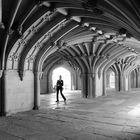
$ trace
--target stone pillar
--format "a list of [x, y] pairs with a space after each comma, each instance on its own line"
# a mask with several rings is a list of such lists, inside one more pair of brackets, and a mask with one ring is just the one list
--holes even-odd
[[[103, 96], [105, 96], [106, 95], [106, 84], [108, 84], [107, 82], [109, 81], [107, 81], [108, 79], [106, 79], [108, 77], [106, 76], [106, 72], [103, 73]], [[109, 76], [109, 79], [110, 79], [110, 74], [109, 75], [107, 74]], [[110, 82], [109, 82], [110, 83]], [[110, 84], [109, 85], [110, 85]], [[110, 87], [110, 86], [109, 87]]]
[[2, 77], [3, 71], [4, 70], [0, 70], [0, 79]]
[[38, 110], [40, 106], [40, 80], [42, 72], [35, 72], [34, 75], [34, 105], [33, 109], [36, 110]]
[[106, 77], [104, 77], [106, 80], [106, 87], [109, 88], [110, 88], [110, 73], [108, 71], [106, 74]]
[[0, 85], [1, 86], [0, 89], [1, 90], [0, 93], [0, 107], [1, 105], [0, 110], [0, 115], [2, 116], [6, 116], [7, 114], [7, 94], [5, 93], [7, 93], [6, 89], [7, 91], [6, 84], [7, 72], [8, 71], [4, 70], [2, 76], [0, 80], [1, 80]]
[[49, 92], [49, 76], [47, 72], [46, 76], [46, 80], [47, 78], [46, 83], [46, 94], [50, 93]]
[[78, 90], [78, 74], [76, 70], [75, 73], [76, 71], [75, 80], [75, 90]]
[[129, 89], [129, 79], [128, 75], [125, 75], [125, 80], [124, 78], [125, 86], [125, 91], [128, 91]]
[[131, 90], [131, 75], [129, 73], [128, 78], [128, 90]]
[[125, 83], [124, 78], [125, 78], [123, 73], [119, 74], [119, 91], [125, 91]]
[[93, 74], [92, 73], [88, 73], [87, 76], [87, 84], [88, 88], [87, 86], [88, 90], [88, 93], [87, 91], [88, 96], [86, 97], [91, 98], [95, 97], [95, 91], [94, 93], [95, 84], [94, 86], [95, 81], [94, 83], [95, 78]]
[[80, 88], [79, 84], [80, 86], [81, 84], [81, 79], [79, 74], [78, 71], [75, 71], [76, 75], [75, 73], [75, 90], [79, 90]]
[[119, 84], [118, 82], [119, 86], [119, 91], [123, 90], [122, 89], [122, 78], [120, 73], [118, 76], [119, 82], [118, 80]]
[[136, 73], [136, 88], [138, 88], [138, 70]]
[[125, 90], [124, 76], [124, 74], [123, 73], [115, 75], [115, 85], [116, 91], [121, 91]]
[[120, 91], [119, 76], [118, 74], [115, 74], [115, 87], [116, 91]]
[[82, 97], [87, 98], [88, 93], [87, 88], [87, 75], [84, 73], [82, 73], [81, 76], [81, 83], [82, 93]]
[[140, 72], [139, 70], [137, 74], [138, 80], [138, 88], [140, 88]]

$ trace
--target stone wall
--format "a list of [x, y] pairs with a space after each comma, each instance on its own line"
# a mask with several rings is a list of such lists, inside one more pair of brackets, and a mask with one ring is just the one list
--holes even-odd
[[23, 78], [23, 81], [21, 81], [17, 72], [18, 71], [12, 70], [10, 70], [6, 72], [5, 77], [6, 83], [5, 87], [6, 91], [5, 95], [6, 105], [6, 113], [8, 114], [15, 113], [21, 111], [31, 110], [33, 108], [34, 100], [34, 76], [32, 72], [33, 71], [26, 71]]

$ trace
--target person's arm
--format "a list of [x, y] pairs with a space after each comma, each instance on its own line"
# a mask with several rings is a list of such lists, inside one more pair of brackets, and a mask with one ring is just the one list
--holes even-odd
[[58, 85], [58, 81], [57, 79], [56, 86], [57, 88]]
[[63, 79], [62, 81], [62, 87], [64, 84]]

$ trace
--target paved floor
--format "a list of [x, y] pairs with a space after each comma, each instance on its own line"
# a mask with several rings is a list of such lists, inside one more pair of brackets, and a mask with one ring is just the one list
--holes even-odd
[[55, 94], [47, 95], [42, 95], [41, 98], [42, 99], [41, 104], [41, 109], [38, 111], [30, 111], [22, 113], [18, 113], [14, 115], [8, 117], [4, 117], [0, 118], [0, 140], [140, 140], [140, 92], [138, 91], [126, 93], [123, 92], [119, 93], [113, 93], [113, 91], [107, 96], [103, 97], [99, 97], [95, 99], [84, 99], [80, 97], [80, 92], [76, 92], [70, 93], [72, 92], [65, 93], [67, 98], [67, 102], [65, 104], [61, 98], [58, 104], [55, 101]]

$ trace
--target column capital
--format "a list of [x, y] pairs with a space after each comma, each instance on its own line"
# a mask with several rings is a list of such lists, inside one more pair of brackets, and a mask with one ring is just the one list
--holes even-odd
[[80, 75], [81, 77], [85, 77], [86, 75], [86, 73], [81, 73]]
[[0, 70], [0, 79], [4, 73], [4, 77], [5, 76], [8, 74], [8, 70]]
[[37, 79], [38, 77], [40, 81], [43, 74], [43, 72], [41, 71], [36, 71], [35, 73], [34, 71], [34, 75]]
[[85, 77], [84, 76], [92, 77], [92, 78], [96, 76], [97, 73], [93, 72], [95, 73], [81, 73], [81, 76]]

